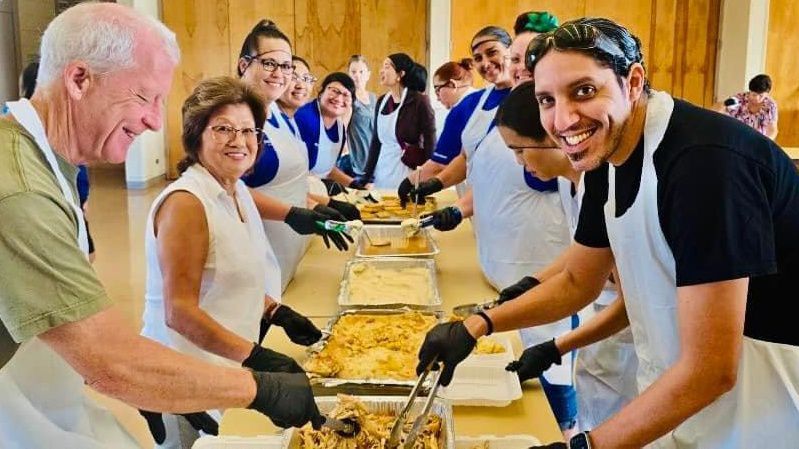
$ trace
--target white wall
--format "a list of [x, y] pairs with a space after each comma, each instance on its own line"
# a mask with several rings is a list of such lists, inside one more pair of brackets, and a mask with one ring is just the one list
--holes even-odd
[[749, 79], [765, 70], [766, 49], [768, 30], [769, 0], [725, 0], [722, 5], [720, 27], [720, 40], [716, 79], [715, 100], [719, 101], [736, 93], [747, 90]]
[[[127, 187], [133, 189], [146, 188], [152, 181], [161, 179], [165, 174], [166, 161], [165, 152], [165, 139], [164, 128], [156, 132], [146, 132], [137, 139], [131, 147], [125, 165]], [[124, 4], [153, 17], [159, 18], [160, 9], [158, 0], [118, 0], [118, 3]]]
[[440, 135], [443, 125], [445, 117], [448, 111], [437, 99], [433, 87], [433, 74], [437, 68], [450, 60], [451, 44], [451, 0], [429, 0], [428, 17], [429, 17], [428, 30], [429, 41], [428, 46], [428, 51], [429, 71], [427, 92], [429, 96], [436, 118], [437, 135]]

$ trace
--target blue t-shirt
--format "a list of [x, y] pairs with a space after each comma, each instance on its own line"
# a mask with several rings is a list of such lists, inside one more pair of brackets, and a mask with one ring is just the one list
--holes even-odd
[[[445, 120], [444, 128], [438, 140], [434, 151], [431, 158], [435, 162], [446, 165], [461, 153], [462, 149], [462, 145], [461, 136], [471, 116], [477, 107], [485, 89], [481, 89], [470, 94], [464, 98], [454, 107], [450, 111]], [[481, 109], [485, 111], [489, 111], [497, 108], [510, 92], [510, 88], [505, 89], [494, 89], [488, 96]]]
[[[264, 135], [264, 140], [262, 146], [262, 151], [255, 163], [251, 172], [241, 177], [247, 186], [255, 188], [265, 185], [272, 181], [276, 176], [279, 169], [279, 158], [275, 149], [268, 136]], [[280, 128], [280, 123], [276, 114], [274, 114], [266, 120], [270, 125], [276, 128]]]
[[[300, 136], [305, 144], [308, 151], [309, 163], [309, 170], [315, 166], [318, 156], [318, 147], [320, 136], [319, 132], [321, 117], [317, 99], [300, 107], [295, 115], [295, 120], [299, 129]], [[338, 142], [340, 138], [338, 128], [335, 123], [330, 129], [325, 128], [327, 136], [332, 142]], [[342, 140], [340, 149], [345, 144]]]

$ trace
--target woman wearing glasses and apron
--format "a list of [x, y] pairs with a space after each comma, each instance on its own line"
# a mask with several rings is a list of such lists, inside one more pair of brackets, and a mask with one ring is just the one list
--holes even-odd
[[423, 94], [427, 80], [426, 70], [404, 53], [397, 53], [388, 56], [383, 62], [380, 72], [380, 83], [390, 90], [377, 99], [377, 107], [375, 113], [375, 125], [364, 176], [366, 180], [372, 180], [376, 188], [394, 190], [412, 171], [429, 159], [435, 143], [435, 119], [428, 97]]

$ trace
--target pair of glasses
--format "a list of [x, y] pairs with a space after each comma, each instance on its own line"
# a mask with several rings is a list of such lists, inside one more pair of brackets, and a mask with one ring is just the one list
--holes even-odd
[[307, 73], [302, 75], [298, 75], [295, 73], [293, 74], [292, 75], [292, 79], [296, 81], [300, 81], [305, 83], [312, 84], [316, 82], [317, 78], [311, 74]]
[[627, 68], [632, 62], [615, 42], [594, 26], [586, 24], [566, 24], [550, 32], [539, 35], [528, 46], [525, 57], [526, 67], [532, 72], [536, 64], [551, 47], [557, 50], [598, 50], [612, 57], [614, 63]]
[[447, 82], [442, 84], [436, 85], [434, 85], [434, 92], [439, 95], [440, 90], [445, 88], [449, 88], [456, 89], [462, 87], [454, 83], [455, 82], [451, 80]]
[[279, 63], [275, 60], [270, 58], [259, 58], [256, 56], [248, 56], [247, 58], [251, 63], [258, 61], [263, 68], [266, 72], [271, 73], [279, 68], [284, 75], [293, 75], [295, 68], [293, 64], [288, 62], [284, 63]]
[[262, 139], [263, 133], [261, 129], [252, 127], [238, 128], [228, 125], [215, 125], [207, 127], [213, 132], [211, 134], [215, 142], [221, 144], [227, 144], [236, 140], [239, 133], [243, 136], [246, 143], [251, 144], [259, 145]]
[[332, 86], [329, 86], [325, 89], [328, 90], [335, 97], [341, 96], [345, 98], [350, 100], [351, 96], [350, 92], [344, 91]]

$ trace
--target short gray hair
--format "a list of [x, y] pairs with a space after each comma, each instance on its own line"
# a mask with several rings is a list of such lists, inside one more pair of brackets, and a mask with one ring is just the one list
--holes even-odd
[[167, 55], [177, 64], [180, 57], [180, 53], [175, 34], [160, 21], [125, 6], [109, 3], [99, 3], [89, 2], [79, 4], [68, 9], [53, 19], [46, 29], [41, 39], [40, 56], [40, 67], [37, 79], [37, 86], [47, 86], [58, 78], [66, 65], [72, 61], [79, 60], [85, 61], [91, 69], [101, 73], [106, 73], [134, 66], [135, 37], [137, 32], [143, 31], [150, 33], [160, 40]]

